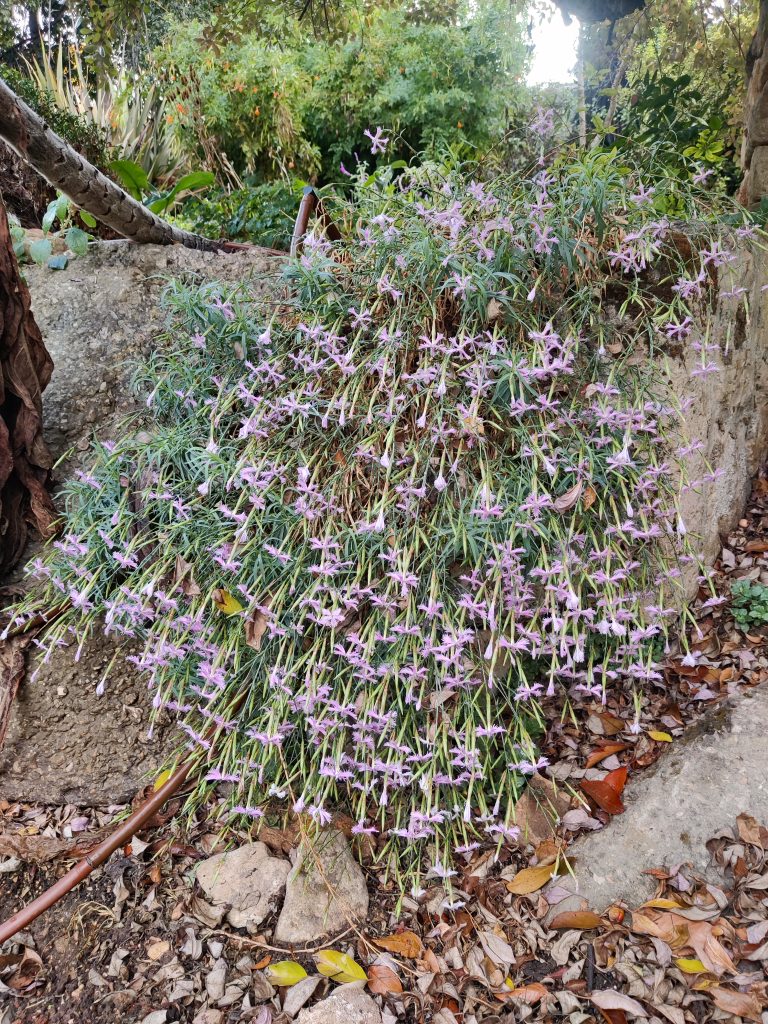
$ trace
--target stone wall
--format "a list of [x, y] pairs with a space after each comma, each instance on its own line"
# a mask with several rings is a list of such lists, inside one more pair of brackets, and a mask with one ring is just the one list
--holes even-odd
[[747, 62], [748, 85], [745, 106], [744, 138], [742, 148], [742, 166], [744, 170], [744, 177], [739, 193], [739, 199], [746, 206], [758, 205], [762, 197], [768, 195], [768, 0], [761, 0], [759, 23], [748, 53]]
[[688, 531], [700, 535], [703, 558], [710, 565], [720, 551], [720, 536], [728, 532], [740, 517], [750, 492], [750, 480], [768, 456], [768, 290], [768, 253], [756, 246], [753, 253], [742, 247], [735, 262], [719, 271], [719, 293], [747, 290], [735, 298], [720, 298], [716, 307], [697, 326], [707, 342], [720, 348], [708, 356], [721, 367], [718, 373], [691, 376], [703, 357], [689, 347], [668, 361], [672, 387], [678, 399], [690, 399], [690, 407], [686, 417], [687, 435], [703, 442], [703, 450], [690, 459], [691, 477], [700, 478], [709, 468], [720, 470], [721, 476], [698, 491], [690, 491], [683, 496], [682, 512]]

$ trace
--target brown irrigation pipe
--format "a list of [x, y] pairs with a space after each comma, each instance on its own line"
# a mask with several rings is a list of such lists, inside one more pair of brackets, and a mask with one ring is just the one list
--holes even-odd
[[102, 842], [89, 854], [82, 859], [48, 889], [6, 921], [0, 925], [0, 946], [20, 931], [28, 927], [33, 921], [91, 874], [94, 869], [103, 863], [118, 849], [129, 841], [162, 807], [166, 802], [183, 784], [193, 766], [193, 758], [189, 758], [175, 772], [149, 799], [120, 825], [113, 834]]

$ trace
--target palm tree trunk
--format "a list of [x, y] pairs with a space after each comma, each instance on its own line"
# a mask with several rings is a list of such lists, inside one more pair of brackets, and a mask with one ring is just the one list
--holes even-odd
[[52, 185], [71, 199], [73, 203], [128, 239], [141, 243], [171, 244], [178, 243], [190, 248], [212, 251], [224, 249], [224, 245], [172, 226], [155, 215], [87, 161], [62, 139], [49, 129], [45, 122], [20, 99], [0, 77], [0, 137]]

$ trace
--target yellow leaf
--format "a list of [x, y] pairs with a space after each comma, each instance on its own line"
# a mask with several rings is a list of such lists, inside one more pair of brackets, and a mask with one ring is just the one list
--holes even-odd
[[334, 950], [323, 950], [313, 956], [319, 973], [340, 984], [350, 983], [356, 981], [367, 981], [367, 976], [364, 970], [348, 955]]
[[172, 769], [167, 769], [160, 774], [156, 779], [154, 783], [153, 788], [155, 792], [159, 791], [162, 787], [170, 778], [172, 774]]
[[657, 898], [645, 902], [642, 906], [644, 908], [651, 908], [669, 910], [681, 910], [681, 905], [674, 900], [666, 898]]
[[707, 969], [701, 960], [693, 958], [680, 958], [675, 959], [675, 963], [680, 970], [686, 974], [698, 974], [706, 972]]
[[520, 895], [530, 894], [538, 890], [548, 883], [556, 871], [556, 864], [547, 864], [523, 869], [516, 874], [512, 880], [507, 883], [506, 888], [512, 893]]
[[648, 736], [654, 740], [660, 742], [673, 742], [673, 738], [669, 733], [655, 730], [648, 731]]
[[270, 982], [279, 987], [290, 987], [307, 977], [307, 972], [301, 965], [294, 961], [286, 960], [271, 965], [266, 968], [265, 974]]
[[225, 590], [216, 588], [212, 591], [211, 596], [212, 601], [219, 611], [226, 615], [232, 615], [242, 611], [244, 607], [235, 597]]

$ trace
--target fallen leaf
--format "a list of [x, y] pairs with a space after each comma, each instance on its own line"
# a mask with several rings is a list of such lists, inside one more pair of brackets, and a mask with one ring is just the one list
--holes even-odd
[[376, 994], [401, 994], [403, 991], [402, 983], [393, 970], [385, 965], [381, 964], [374, 964], [369, 968], [367, 973], [369, 990]]
[[569, 911], [563, 912], [555, 916], [549, 926], [554, 929], [574, 929], [587, 930], [600, 927], [602, 923], [601, 919], [596, 913], [587, 910], [583, 911]]
[[244, 606], [231, 594], [225, 590], [218, 588], [211, 591], [211, 599], [218, 610], [228, 616], [236, 614], [244, 610]]
[[610, 815], [620, 814], [625, 810], [624, 806], [618, 794], [608, 783], [602, 780], [593, 780], [583, 779], [580, 784], [581, 790], [599, 807]]
[[648, 1014], [643, 1005], [631, 997], [612, 989], [592, 992], [589, 997], [593, 1004], [602, 1010], [619, 1010], [638, 1017], [647, 1018]]
[[321, 984], [321, 978], [317, 975], [311, 975], [301, 979], [294, 985], [289, 987], [284, 999], [282, 1009], [284, 1014], [293, 1019], [298, 1013], [306, 1002], [311, 998], [319, 984]]
[[537, 891], [547, 884], [556, 872], [556, 864], [547, 864], [523, 869], [517, 873], [511, 881], [507, 882], [506, 887], [509, 892], [519, 895], [527, 895]]
[[[267, 615], [263, 608], [257, 608], [252, 615], [247, 618], [245, 624], [245, 637], [247, 645], [256, 650], [260, 650], [262, 639], [267, 629], [269, 620]], [[266, 601], [263, 607], [269, 608], [269, 601]]]
[[264, 972], [269, 981], [274, 985], [280, 987], [290, 987], [307, 977], [307, 972], [301, 965], [294, 961], [285, 960], [269, 965]]
[[744, 550], [749, 553], [761, 553], [768, 552], [768, 541], [753, 540], [746, 543]]
[[553, 501], [553, 508], [559, 512], [564, 512], [569, 510], [574, 507], [582, 493], [583, 487], [583, 481], [580, 480], [573, 486]]
[[727, 989], [720, 986], [714, 986], [709, 989], [709, 993], [718, 1008], [729, 1014], [746, 1018], [757, 1022], [761, 1022], [761, 1002], [755, 993], [743, 993]]
[[591, 485], [587, 485], [584, 491], [582, 504], [585, 511], [589, 510], [595, 502], [597, 498], [597, 493]]
[[613, 754], [617, 754], [629, 748], [629, 744], [625, 743], [613, 743], [597, 748], [588, 756], [585, 767], [588, 769], [593, 767]]
[[313, 956], [319, 973], [340, 984], [350, 983], [356, 981], [367, 981], [367, 976], [364, 970], [347, 954], [334, 950], [323, 950]]
[[152, 961], [160, 960], [170, 949], [170, 942], [163, 940], [150, 943], [147, 948], [147, 956]]
[[498, 993], [497, 997], [504, 1000], [509, 999], [519, 1000], [528, 1005], [533, 1005], [538, 1002], [548, 1000], [549, 992], [543, 984], [536, 982], [511, 989], [509, 992], [502, 993]]
[[602, 781], [613, 789], [617, 796], [621, 796], [627, 780], [628, 771], [628, 767], [624, 765], [608, 773]]
[[707, 969], [700, 959], [693, 958], [677, 958], [674, 962], [679, 969], [684, 973], [693, 975], [706, 972]]
[[737, 820], [738, 833], [741, 839], [746, 843], [757, 846], [764, 850], [768, 844], [768, 830], [749, 814], [742, 813], [737, 816]]
[[394, 933], [388, 936], [377, 938], [373, 940], [376, 946], [385, 950], [409, 958], [417, 958], [421, 956], [424, 948], [421, 940], [413, 931], [405, 931]]
[[688, 928], [689, 942], [701, 961], [706, 965], [708, 970], [719, 976], [725, 972], [736, 974], [737, 970], [730, 956], [727, 951], [718, 940], [710, 923], [706, 921], [689, 921], [678, 917], [677, 921], [684, 921]]
[[673, 737], [669, 733], [656, 730], [650, 730], [647, 735], [652, 739], [658, 742], [673, 742]]

